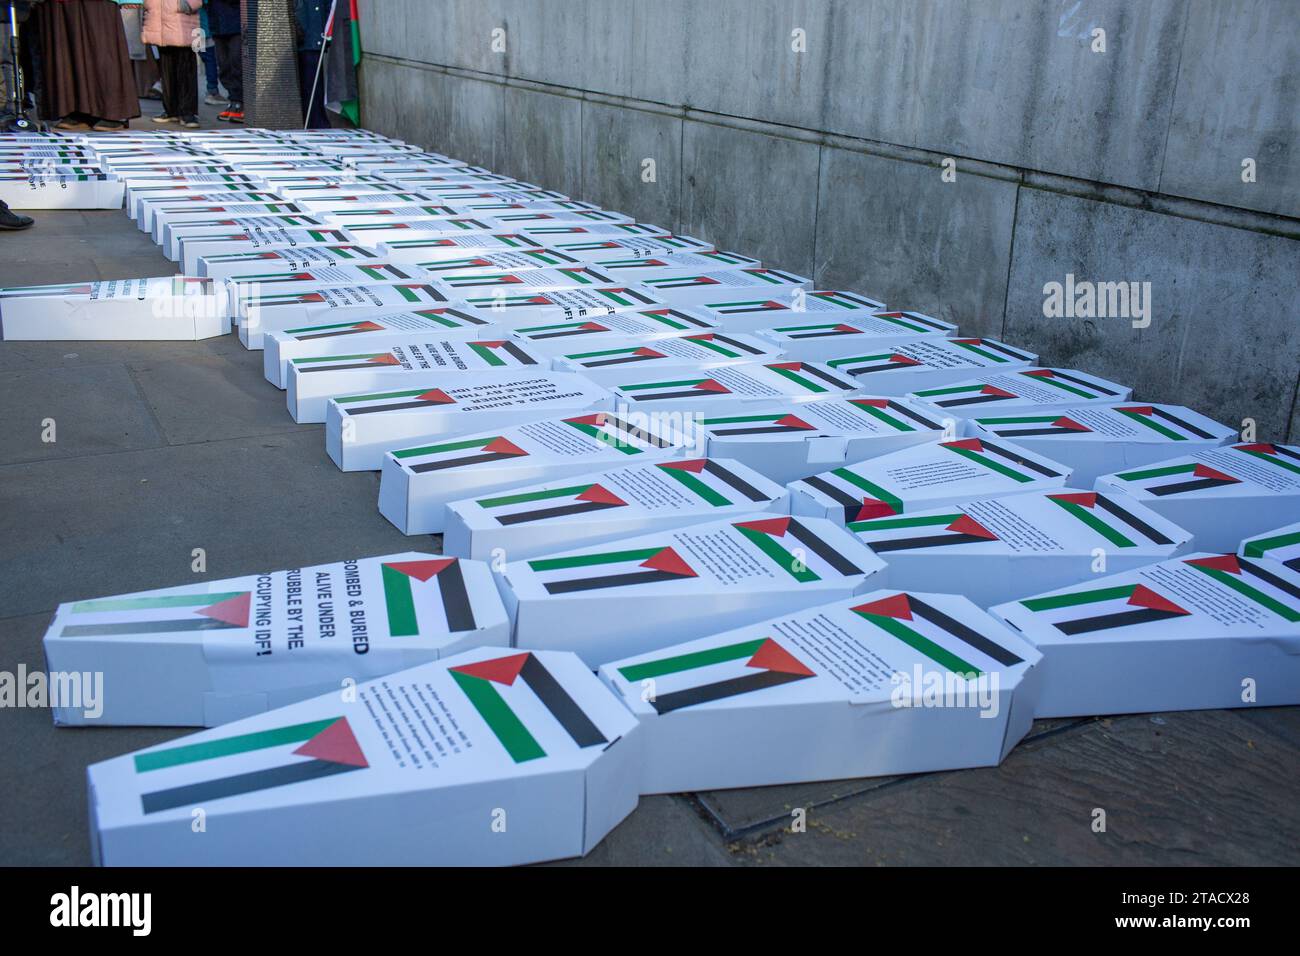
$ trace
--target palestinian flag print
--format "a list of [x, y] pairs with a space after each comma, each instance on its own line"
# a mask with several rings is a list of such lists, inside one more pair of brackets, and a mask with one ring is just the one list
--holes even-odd
[[466, 343], [467, 347], [482, 359], [487, 366], [495, 368], [528, 366], [538, 364], [536, 360], [511, 340], [491, 340]]
[[346, 415], [359, 415], [402, 410], [428, 409], [457, 404], [443, 389], [414, 388], [402, 390], [337, 397], [334, 400]]
[[578, 265], [579, 260], [547, 250], [516, 252], [502, 252], [484, 256], [469, 256], [457, 259], [450, 259], [419, 264], [422, 269], [445, 278], [478, 275], [506, 270], [526, 270], [556, 268]]
[[1118, 473], [1115, 477], [1158, 498], [1171, 497], [1215, 489], [1241, 483], [1241, 479], [1199, 462], [1190, 461]]
[[655, 694], [648, 701], [660, 716], [685, 708], [757, 692], [776, 686], [816, 676], [813, 670], [801, 661], [783, 645], [771, 637], [758, 638], [647, 660], [619, 668], [619, 675], [632, 684], [654, 681]]
[[477, 626], [462, 567], [458, 558], [439, 558], [383, 563], [380, 568], [390, 636], [409, 637], [431, 632], [464, 632], [476, 630]]
[[702, 424], [713, 437], [729, 438], [758, 435], [801, 435], [819, 431], [818, 426], [811, 424], [799, 417], [797, 413], [774, 412], [774, 413], [716, 417], [703, 419]]
[[799, 583], [807, 583], [835, 578], [857, 576], [864, 572], [796, 518], [787, 516], [741, 522], [732, 525], [736, 532], [766, 558]]
[[418, 474], [518, 458], [526, 457], [528, 452], [503, 436], [489, 436], [472, 438], [397, 450], [390, 452], [406, 470]]
[[1279, 529], [1272, 533], [1243, 542], [1241, 552], [1245, 558], [1266, 559], [1277, 561], [1294, 571], [1300, 572], [1300, 523]]
[[1246, 557], [1228, 554], [1215, 556], [1186, 559], [1185, 564], [1206, 575], [1238, 595], [1292, 624], [1300, 623], [1300, 586], [1263, 565]]
[[125, 637], [248, 628], [252, 593], [246, 589], [223, 592], [169, 593], [131, 597], [118, 597], [75, 602], [70, 607], [71, 612], [59, 633], [59, 637]]
[[653, 545], [640, 548], [571, 554], [528, 560], [527, 564], [549, 595], [560, 595], [615, 588], [633, 587], [697, 578], [698, 574], [673, 547]]
[[1174, 543], [1169, 537], [1106, 495], [1096, 492], [1047, 494], [1047, 499], [1057, 505], [1069, 515], [1103, 537], [1112, 545], [1121, 549], [1136, 547], [1145, 543], [1156, 545], [1170, 545]]
[[1187, 616], [1192, 612], [1148, 586], [1139, 582], [1071, 591], [1024, 600], [1019, 603], [1030, 611], [1040, 615], [1061, 633], [1072, 636], [1085, 635], [1123, 628], [1163, 622]]
[[650, 448], [667, 448], [674, 445], [674, 441], [659, 436], [616, 415], [605, 412], [600, 412], [562, 420], [564, 424], [625, 454], [639, 454]]
[[[609, 742], [600, 729], [536, 655], [525, 652], [448, 668], [451, 677], [508, 755], [517, 764], [549, 756], [542, 741], [549, 747], [564, 740], [575, 749], [606, 746]], [[562, 734], [553, 732], [557, 725]]]
[[943, 431], [943, 425], [928, 418], [899, 400], [888, 398], [864, 398], [848, 398], [848, 404], [862, 413], [900, 432], [911, 432], [920, 428], [931, 431]]
[[826, 364], [832, 369], [857, 378], [880, 372], [886, 372], [902, 369], [914, 368], [921, 365], [921, 361], [896, 351], [890, 351], [865, 355], [841, 357], [829, 360]]
[[1208, 440], [1212, 440], [1215, 436], [1169, 411], [1158, 406], [1148, 405], [1144, 406], [1118, 406], [1113, 410], [1118, 414], [1171, 441], [1186, 441], [1194, 438]]
[[653, 466], [666, 476], [672, 479], [683, 489], [699, 500], [714, 507], [725, 507], [745, 503], [765, 503], [770, 500], [767, 495], [719, 463], [708, 459], [687, 459], [659, 463]]
[[225, 736], [135, 754], [134, 769], [152, 788], [141, 793], [141, 811], [147, 815], [173, 809], [207, 806], [219, 800], [366, 769], [369, 764], [345, 716], [330, 717]]
[[846, 527], [858, 536], [874, 553], [883, 554], [899, 551], [913, 551], [949, 548], [998, 540], [997, 535], [963, 512], [954, 511], [946, 514], [880, 518], [849, 522]]
[[492, 516], [498, 525], [505, 527], [528, 524], [554, 519], [565, 519], [594, 512], [627, 507], [628, 503], [601, 484], [587, 482], [565, 487], [513, 493], [475, 500], [475, 505]]
[[377, 254], [357, 245], [332, 245], [318, 247], [308, 246], [293, 250], [231, 253], [214, 255], [203, 257], [208, 263], [249, 262], [266, 262], [272, 260], [282, 261], [293, 268], [306, 268], [316, 265], [335, 266], [345, 262], [361, 259], [378, 258]]
[[1277, 469], [1296, 475], [1300, 475], [1300, 452], [1294, 448], [1282, 445], [1265, 443], [1254, 443], [1233, 446], [1235, 450], [1242, 452]]
[[731, 390], [713, 377], [675, 379], [661, 382], [633, 383], [619, 386], [619, 390], [632, 402], [683, 400], [702, 400], [711, 396], [731, 394]]
[[870, 601], [850, 608], [863, 620], [907, 645], [925, 657], [951, 672], [972, 679], [1000, 667], [1009, 667], [1022, 663], [1023, 659], [975, 629], [940, 610], [913, 593], [899, 592], [887, 597]]
[[401, 360], [391, 352], [379, 352], [375, 353], [359, 353], [353, 354], [295, 358], [290, 360], [290, 365], [301, 374], [316, 372], [370, 369], [401, 366]]

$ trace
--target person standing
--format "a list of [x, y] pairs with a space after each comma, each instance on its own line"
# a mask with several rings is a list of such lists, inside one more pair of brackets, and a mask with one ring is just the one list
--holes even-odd
[[100, 131], [124, 129], [141, 112], [118, 3], [108, 0], [64, 0], [35, 4], [29, 22], [35, 29], [41, 68], [39, 104], [42, 116], [50, 120], [57, 118], [56, 129], [76, 131], [93, 128]]
[[208, 6], [204, 6], [199, 13], [202, 38], [202, 47], [198, 53], [203, 66], [206, 89], [204, 101], [205, 105], [216, 105], [228, 102], [221, 97], [218, 84], [219, 78], [219, 70], [209, 20]]
[[156, 124], [177, 123], [189, 128], [198, 128], [198, 64], [193, 44], [201, 37], [198, 12], [204, 0], [145, 0], [145, 14], [142, 32], [143, 42], [158, 46], [163, 92], [163, 114], [152, 119]]
[[319, 62], [323, 52], [323, 37], [328, 23], [330, 0], [294, 0], [295, 29], [297, 42], [300, 90], [305, 120], [305, 128], [330, 128], [330, 123], [324, 107], [324, 82], [316, 82]]
[[219, 120], [235, 123], [244, 123], [242, 59], [242, 26], [239, 0], [209, 0], [208, 9], [209, 24], [214, 42], [220, 80], [229, 95], [228, 107], [218, 115]]

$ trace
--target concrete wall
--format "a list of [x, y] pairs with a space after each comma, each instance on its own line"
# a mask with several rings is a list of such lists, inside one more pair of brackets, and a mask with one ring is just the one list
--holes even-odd
[[[362, 6], [362, 106], [365, 125], [813, 276], [822, 287], [852, 288], [1041, 351], [1045, 362], [1074, 365], [1134, 385], [1140, 399], [1186, 403], [1229, 424], [1255, 419], [1262, 438], [1300, 440], [1300, 108], [1300, 33], [1293, 0], [615, 0], [368, 0]], [[1069, 273], [1082, 280], [1151, 282], [1152, 321], [1144, 330], [1124, 318], [1044, 318], [1044, 285]], [[1256, 182], [1242, 182], [1242, 162], [1253, 158]], [[942, 179], [944, 159], [955, 160], [955, 181]], [[1105, 52], [1094, 52], [1095, 29], [1105, 30]], [[504, 30], [505, 50], [493, 50], [494, 30]], [[646, 158], [655, 161], [655, 181], [643, 179]]]

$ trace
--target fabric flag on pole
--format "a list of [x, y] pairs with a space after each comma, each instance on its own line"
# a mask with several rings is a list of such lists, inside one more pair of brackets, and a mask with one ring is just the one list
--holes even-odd
[[360, 126], [359, 88], [357, 80], [357, 71], [362, 55], [357, 4], [359, 0], [337, 0], [332, 19], [327, 31], [331, 38], [324, 78], [324, 102], [329, 109], [342, 115], [354, 126]]

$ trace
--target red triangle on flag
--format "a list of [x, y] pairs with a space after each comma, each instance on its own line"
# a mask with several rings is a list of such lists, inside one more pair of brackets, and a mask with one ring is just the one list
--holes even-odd
[[911, 365], [917, 365], [921, 364], [919, 360], [901, 354], [895, 353], [889, 356], [891, 362], [895, 363]]
[[1271, 443], [1253, 443], [1234, 446], [1236, 450], [1268, 454], [1276, 454], [1276, 449]]
[[1202, 464], [1197, 464], [1193, 471], [1194, 477], [1205, 478], [1209, 478], [1233, 482], [1238, 482], [1239, 480], [1227, 474]]
[[698, 334], [695, 334], [684, 336], [685, 339], [699, 341], [712, 341], [715, 337], [715, 333], [702, 333]]
[[707, 379], [692, 387], [699, 390], [717, 393], [730, 393], [727, 387], [713, 379]]
[[833, 327], [833, 331], [848, 333], [856, 333], [860, 331], [858, 328], [850, 325], [841, 323]]
[[434, 389], [416, 396], [417, 400], [432, 402], [440, 404], [455, 404], [455, 400], [450, 397], [442, 389]]
[[597, 483], [576, 496], [577, 500], [620, 506], [627, 505], [624, 501]]
[[913, 619], [907, 594], [903, 591], [891, 596], [851, 608], [854, 612], [907, 620]]
[[1039, 377], [1054, 377], [1054, 372], [1050, 369], [1041, 368], [1037, 369], [1026, 370], [1021, 373], [1028, 376]]
[[889, 398], [856, 398], [850, 400], [855, 404], [869, 406], [879, 408], [884, 408], [888, 407]]
[[249, 619], [251, 596], [250, 592], [244, 592], [236, 596], [197, 610], [197, 613], [215, 620], [238, 627], [247, 627]]
[[494, 340], [490, 341], [479, 341], [471, 344], [477, 345], [490, 348], [499, 348], [506, 344], [504, 340]]
[[572, 424], [581, 424], [602, 427], [605, 423], [606, 413], [601, 412], [590, 415], [582, 416], [564, 420]]
[[986, 385], [980, 390], [980, 394], [1002, 397], [1015, 397], [1013, 393], [991, 385]]
[[803, 363], [796, 361], [794, 362], [789, 362], [773, 363], [768, 367], [775, 369], [779, 369], [793, 371], [798, 371], [802, 369]]
[[524, 456], [529, 453], [509, 440], [502, 437], [498, 437], [484, 447], [484, 451], [491, 453]]
[[669, 547], [663, 549], [640, 565], [640, 566], [685, 577], [697, 577], [696, 573], [677, 553], [673, 548]]
[[386, 365], [397, 365], [401, 364], [399, 359], [390, 353], [373, 357], [367, 360], [367, 364]]
[[1190, 565], [1198, 566], [1222, 571], [1236, 575], [1240, 575], [1242, 570], [1236, 555], [1232, 554], [1225, 554], [1210, 557], [1190, 559], [1185, 562]]
[[814, 676], [814, 673], [782, 646], [768, 637], [754, 655], [746, 662], [746, 666], [759, 668], [780, 673], [793, 674], [804, 676]]
[[577, 328], [584, 331], [592, 331], [594, 332], [609, 331], [606, 327], [594, 322], [587, 322], [577, 326]]
[[962, 515], [944, 529], [959, 533], [984, 538], [990, 540], [997, 540], [997, 535], [985, 528], [972, 518], [967, 515]]
[[1052, 500], [1076, 504], [1084, 507], [1091, 508], [1095, 507], [1097, 498], [1097, 493], [1093, 492], [1081, 492], [1079, 493], [1052, 494], [1047, 497]]
[[807, 430], [815, 430], [815, 426], [805, 422], [794, 415], [786, 415], [775, 422], [776, 425]]
[[411, 561], [385, 563], [383, 566], [421, 581], [425, 582], [458, 560], [457, 558], [442, 558]]
[[969, 438], [943, 443], [939, 443], [944, 447], [968, 450], [978, 452], [983, 452], [983, 447], [981, 441], [975, 438]]
[[531, 655], [530, 651], [517, 654], [485, 660], [450, 668], [451, 671], [506, 685], [512, 685], [517, 678], [523, 666]]
[[1154, 412], [1154, 407], [1149, 406], [1116, 407], [1116, 411], [1124, 413], [1137, 414], [1147, 416], [1151, 416]]
[[791, 518], [787, 517], [770, 518], [736, 523], [733, 527], [746, 529], [779, 537], [784, 536], [788, 529]]
[[1133, 593], [1127, 603], [1135, 606], [1185, 615], [1190, 613], [1158, 593], [1143, 585], [1135, 585]]
[[1077, 431], [1091, 431], [1088, 427], [1067, 417], [1061, 417], [1052, 422], [1052, 426], [1066, 428]]
[[703, 471], [708, 462], [708, 459], [693, 459], [689, 460], [679, 460], [659, 463], [660, 468], [666, 468], [687, 471], [698, 474]]
[[380, 331], [383, 327], [375, 322], [369, 321], [363, 321], [355, 324], [352, 328], [356, 331]]
[[292, 752], [296, 754], [306, 756], [332, 763], [358, 767], [368, 767], [368, 763], [354, 735], [346, 718], [340, 717]]
[[640, 347], [635, 350], [633, 354], [637, 356], [654, 357], [665, 357], [664, 354], [648, 347]]
[[853, 520], [859, 521], [899, 514], [895, 505], [877, 499], [863, 498], [863, 503]]

